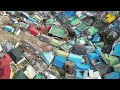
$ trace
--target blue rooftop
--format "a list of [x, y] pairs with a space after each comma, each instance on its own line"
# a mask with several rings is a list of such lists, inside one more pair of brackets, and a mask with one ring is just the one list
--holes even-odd
[[87, 64], [83, 64], [79, 62], [75, 62], [75, 68], [82, 70], [91, 70], [90, 66]]
[[75, 79], [83, 79], [83, 76], [79, 69], [76, 69], [75, 72]]
[[88, 60], [99, 60], [99, 58], [98, 54], [94, 53], [89, 53], [88, 56]]
[[119, 79], [120, 77], [120, 73], [118, 72], [112, 72], [110, 73], [105, 75], [104, 78], [107, 79]]
[[100, 35], [95, 35], [93, 38], [92, 42], [96, 43], [100, 42], [101, 38]]
[[117, 56], [120, 56], [120, 43], [117, 43], [114, 47], [114, 49], [113, 54]]
[[70, 53], [68, 56], [68, 60], [75, 62], [79, 62], [82, 63], [82, 56]]
[[37, 21], [36, 20], [30, 17], [29, 16], [28, 21], [29, 21], [33, 23]]
[[71, 18], [72, 17], [76, 14], [75, 11], [65, 11], [64, 14], [67, 18]]
[[62, 68], [63, 67], [66, 60], [66, 58], [61, 56], [56, 56], [53, 62], [53, 66], [54, 65], [57, 67]]
[[51, 50], [50, 52], [44, 52], [40, 55], [44, 58], [45, 63], [49, 65], [52, 61], [54, 58], [54, 54]]

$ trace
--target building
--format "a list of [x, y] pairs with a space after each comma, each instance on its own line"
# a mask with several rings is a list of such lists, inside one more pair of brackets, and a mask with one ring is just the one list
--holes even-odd
[[0, 78], [3, 79], [11, 79], [12, 78], [14, 74], [13, 75], [12, 69], [10, 65], [13, 61], [12, 60], [8, 54], [5, 54], [2, 58], [1, 56], [0, 63]]
[[68, 52], [56, 49], [54, 50], [56, 55], [61, 56], [67, 58], [69, 54]]
[[18, 71], [14, 74], [13, 79], [28, 79], [27, 76], [23, 73], [24, 72], [20, 70]]
[[119, 79], [120, 77], [120, 73], [115, 71], [110, 73], [109, 73], [105, 75], [104, 74], [104, 79]]
[[33, 78], [36, 79], [43, 79], [44, 75], [43, 77], [43, 74], [38, 74]]
[[64, 64], [65, 64], [66, 58], [62, 56], [56, 56], [53, 62], [53, 65], [59, 68], [63, 68]]
[[11, 51], [14, 47], [13, 44], [8, 42], [9, 43], [4, 44], [3, 47], [6, 52], [7, 52]]
[[77, 79], [83, 79], [83, 75], [79, 69], [76, 69], [75, 72], [74, 78]]
[[3, 30], [10, 32], [13, 32], [14, 30], [15, 29], [11, 26], [8, 25], [4, 27]]
[[49, 34], [50, 34], [57, 37], [61, 38], [65, 38], [68, 34], [68, 32], [61, 27], [56, 26], [52, 26], [49, 32]]
[[54, 59], [54, 55], [53, 51], [48, 51], [50, 52], [42, 52], [40, 55], [43, 59], [48, 66], [52, 61]]
[[66, 11], [62, 14], [66, 16], [64, 17], [70, 18], [74, 16], [75, 16], [76, 12], [74, 11]]
[[58, 47], [65, 43], [64, 41], [55, 39], [53, 37], [52, 41], [51, 39], [49, 43], [54, 46], [57, 47]]
[[21, 63], [19, 62], [23, 61], [24, 57], [22, 55], [24, 54], [19, 50], [21, 49], [15, 48], [10, 51], [8, 53], [14, 62], [16, 64]]
[[74, 62], [78, 62], [82, 63], [83, 62], [82, 57], [82, 56], [70, 53], [68, 56], [68, 60], [73, 62], [76, 63]]
[[51, 37], [44, 34], [42, 34], [38, 36], [38, 39], [41, 41], [45, 41], [43, 42], [48, 43], [53, 39]]
[[38, 61], [34, 62], [34, 64], [33, 65], [36, 70], [40, 73], [41, 73], [46, 69], [47, 69], [48, 66], [43, 62], [36, 62]]
[[39, 32], [36, 28], [35, 30], [35, 26], [31, 25], [32, 26], [29, 26], [27, 30], [28, 30], [29, 33], [35, 36], [39, 36], [40, 34], [40, 30]]
[[24, 73], [29, 79], [33, 79], [37, 73], [35, 69], [30, 65], [29, 65], [24, 72]]
[[98, 54], [94, 53], [88, 53], [88, 60], [99, 60], [99, 58]]

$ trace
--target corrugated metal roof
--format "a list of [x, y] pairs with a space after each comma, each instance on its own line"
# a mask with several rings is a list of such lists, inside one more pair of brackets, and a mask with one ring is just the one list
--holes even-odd
[[49, 65], [52, 61], [54, 59], [54, 55], [53, 51], [49, 51], [51, 52], [43, 52], [42, 54], [44, 59], [47, 65], [48, 64]]
[[83, 61], [82, 60], [82, 56], [70, 53], [68, 56], [68, 60], [75, 62], [78, 62], [82, 63]]

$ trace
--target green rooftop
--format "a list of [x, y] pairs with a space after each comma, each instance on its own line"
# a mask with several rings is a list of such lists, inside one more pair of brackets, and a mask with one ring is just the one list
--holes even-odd
[[51, 25], [56, 21], [55, 18], [51, 18], [46, 22]]
[[120, 64], [118, 64], [114, 66], [114, 70], [118, 72], [120, 72]]
[[105, 54], [101, 55], [103, 56], [103, 60], [108, 64], [111, 66], [113, 66], [119, 63], [119, 61], [117, 57], [111, 55]]
[[37, 74], [34, 79], [42, 79], [43, 78], [43, 74]]
[[65, 57], [68, 57], [69, 53], [65, 51], [59, 50], [55, 49], [57, 50], [54, 50], [57, 56], [58, 55]]
[[94, 35], [98, 33], [99, 31], [96, 27], [92, 26], [88, 29], [88, 33], [89, 31], [90, 35]]
[[79, 31], [83, 31], [87, 29], [89, 26], [89, 25], [83, 22], [81, 22], [77, 27], [77, 28]]
[[66, 51], [70, 51], [71, 50], [73, 46], [71, 44], [67, 43], [66, 43], [62, 45], [61, 48]]
[[58, 37], [64, 38], [65, 35], [67, 35], [67, 31], [65, 31], [65, 30], [61, 28], [56, 26], [52, 26], [49, 32], [51, 34]]
[[37, 21], [41, 21], [41, 19], [38, 15], [34, 15], [33, 18]]
[[14, 74], [13, 79], [27, 79], [27, 78], [24, 73], [20, 70], [18, 71]]
[[87, 41], [88, 40], [84, 37], [80, 38], [79, 37], [76, 41], [76, 43], [84, 45]]
[[71, 20], [71, 24], [74, 26], [80, 24], [82, 22], [77, 18], [75, 18]]
[[54, 39], [52, 39], [50, 42], [50, 44], [55, 46], [58, 47], [60, 46], [65, 42]]

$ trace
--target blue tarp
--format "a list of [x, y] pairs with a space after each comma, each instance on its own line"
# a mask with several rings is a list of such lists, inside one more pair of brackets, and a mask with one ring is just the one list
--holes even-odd
[[76, 14], [75, 11], [65, 11], [64, 14], [67, 18], [71, 18], [72, 17]]
[[57, 67], [62, 68], [63, 67], [66, 60], [66, 58], [61, 56], [56, 56], [53, 62], [53, 66], [54, 65]]

